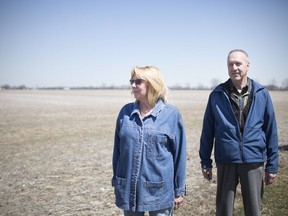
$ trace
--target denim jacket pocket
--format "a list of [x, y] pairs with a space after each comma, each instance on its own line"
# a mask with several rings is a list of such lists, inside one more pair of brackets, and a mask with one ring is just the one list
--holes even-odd
[[159, 182], [145, 182], [144, 185], [145, 189], [144, 198], [144, 203], [145, 205], [154, 204], [159, 204], [161, 200], [161, 198], [163, 191], [163, 181]]
[[146, 145], [147, 145], [147, 156], [148, 158], [152, 158], [159, 159], [160, 160], [165, 158], [165, 153], [167, 149], [166, 147], [167, 143], [167, 137], [163, 135], [152, 135], [154, 136], [150, 136]]
[[122, 178], [116, 176], [115, 178], [114, 187], [114, 191], [117, 203], [127, 203], [125, 202], [126, 186], [126, 179]]

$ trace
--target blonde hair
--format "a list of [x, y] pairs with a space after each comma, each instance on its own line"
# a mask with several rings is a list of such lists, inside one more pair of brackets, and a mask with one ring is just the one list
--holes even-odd
[[148, 91], [147, 95], [149, 103], [153, 105], [154, 106], [159, 99], [163, 100], [164, 103], [167, 103], [167, 100], [168, 88], [165, 83], [164, 78], [158, 68], [154, 66], [147, 66], [141, 67], [137, 66], [132, 69], [131, 74], [131, 79], [135, 76], [148, 82]]

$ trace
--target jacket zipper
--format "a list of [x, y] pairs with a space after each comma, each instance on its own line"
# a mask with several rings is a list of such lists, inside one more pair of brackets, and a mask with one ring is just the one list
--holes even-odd
[[[235, 98], [232, 98], [233, 104], [234, 102], [237, 106], [240, 112], [239, 115], [239, 120], [238, 118], [239, 123], [237, 123], [238, 134], [239, 132], [240, 137], [239, 148], [240, 148], [241, 160], [244, 161], [243, 158], [244, 158], [243, 155], [243, 134], [241, 133], [240, 126], [242, 118], [242, 111], [239, 106], [239, 104], [233, 99]], [[230, 105], [230, 107], [232, 111], [232, 113], [234, 113], [232, 105]], [[236, 122], [237, 122], [237, 119], [235, 115], [234, 115]], [[243, 127], [243, 131], [244, 133], [244, 129]]]

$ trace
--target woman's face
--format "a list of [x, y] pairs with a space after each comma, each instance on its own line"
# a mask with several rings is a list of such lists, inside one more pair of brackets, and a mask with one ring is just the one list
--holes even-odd
[[131, 86], [133, 95], [134, 95], [134, 98], [139, 101], [147, 100], [148, 86], [148, 82], [139, 78], [138, 78], [135, 76], [133, 76], [133, 77], [130, 81]]

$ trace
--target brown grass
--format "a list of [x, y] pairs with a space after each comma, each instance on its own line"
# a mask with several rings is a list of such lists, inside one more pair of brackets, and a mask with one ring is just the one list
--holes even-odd
[[[59, 91], [12, 91], [0, 91], [0, 174], [0, 215], [68, 215], [121, 215], [122, 211], [115, 207], [114, 202], [113, 188], [111, 186], [111, 162], [115, 121], [119, 110], [124, 104], [133, 100], [129, 90]], [[187, 195], [181, 208], [175, 212], [175, 215], [215, 215], [215, 194], [216, 190], [215, 173], [211, 182], [204, 181], [200, 170], [198, 152], [200, 135], [203, 115], [207, 100], [209, 91], [171, 91], [169, 102], [179, 108], [182, 114], [186, 129], [188, 144], [187, 167]], [[282, 147], [288, 144], [287, 132], [288, 120], [288, 92], [271, 92], [277, 116], [279, 135], [279, 143]]]

